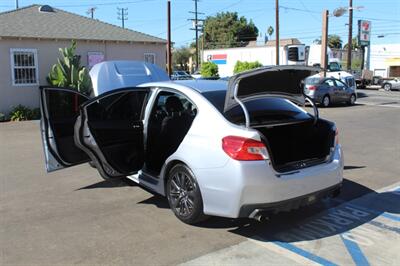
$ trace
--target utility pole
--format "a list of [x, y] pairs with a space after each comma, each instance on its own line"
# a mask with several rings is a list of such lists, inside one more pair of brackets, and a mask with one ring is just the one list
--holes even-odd
[[326, 74], [328, 62], [327, 54], [328, 36], [328, 22], [329, 12], [328, 10], [324, 10], [322, 16], [322, 29], [321, 48], [321, 66], [323, 69], [323, 74], [325, 78], [326, 76]]
[[16, 9], [19, 9], [19, 4], [18, 0], [15, 1], [16, 7]]
[[349, 0], [349, 8], [348, 6], [349, 14], [349, 30], [348, 34], [347, 57], [347, 70], [349, 71], [351, 70], [352, 52], [352, 33], [353, 15], [353, 1], [351, 0]]
[[198, 60], [199, 57], [198, 52], [199, 48], [198, 43], [198, 11], [197, 6], [198, 0], [194, 0], [195, 4], [195, 31], [196, 47], [196, 71], [198, 68], [199, 63]]
[[275, 7], [276, 13], [275, 15], [276, 19], [275, 23], [276, 37], [275, 43], [276, 49], [276, 65], [279, 65], [279, 52], [280, 48], [279, 41], [279, 0], [275, 0]]
[[117, 8], [118, 12], [117, 11], [118, 17], [118, 19], [122, 21], [122, 28], [124, 28], [124, 24], [125, 20], [128, 20], [127, 16], [128, 14], [127, 12], [128, 8]]
[[188, 12], [191, 13], [193, 13], [195, 15], [194, 19], [188, 19], [193, 21], [194, 27], [190, 29], [195, 31], [196, 53], [195, 51], [195, 67], [197, 71], [199, 64], [199, 39], [198, 32], [202, 30], [200, 26], [199, 28], [199, 21], [204, 21], [203, 19], [199, 19], [198, 16], [199, 15], [204, 15], [204, 13], [202, 13], [198, 12], [198, 4], [199, 0], [193, 0], [195, 3], [195, 8], [194, 12], [192, 11]]
[[90, 14], [92, 19], [94, 18], [94, 13], [97, 8], [98, 7], [93, 7], [89, 8], [86, 12], [86, 14], [90, 15], [88, 14]]
[[171, 77], [172, 73], [172, 62], [171, 41], [171, 4], [170, 0], [168, 0], [167, 3], [167, 69], [169, 77]]

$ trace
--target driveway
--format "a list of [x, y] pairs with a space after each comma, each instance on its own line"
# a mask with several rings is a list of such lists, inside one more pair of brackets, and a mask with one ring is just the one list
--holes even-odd
[[322, 202], [301, 210], [275, 215], [270, 220], [261, 223], [246, 219], [233, 219], [213, 218], [197, 226], [186, 225], [177, 220], [169, 209], [166, 200], [150, 193], [126, 180], [111, 182], [102, 181], [96, 170], [86, 164], [47, 174], [44, 169], [38, 122], [0, 123], [0, 264], [103, 264], [174, 265], [182, 263], [190, 265], [253, 264], [351, 264], [365, 262], [382, 265], [393, 265], [400, 260], [400, 220], [399, 174], [400, 170], [400, 123], [399, 108], [371, 105], [342, 106], [320, 109], [321, 116], [336, 122], [340, 131], [340, 139], [345, 155], [345, 180], [342, 194], [334, 200]]

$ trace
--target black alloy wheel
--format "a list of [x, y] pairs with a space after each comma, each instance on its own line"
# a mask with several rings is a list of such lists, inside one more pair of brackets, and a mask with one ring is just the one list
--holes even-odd
[[199, 187], [196, 181], [192, 172], [186, 165], [182, 164], [176, 164], [170, 171], [168, 176], [167, 187], [167, 196], [170, 207], [174, 213], [176, 217], [185, 223], [190, 224], [194, 224], [199, 222], [205, 219], [206, 217], [203, 212], [203, 204], [201, 195]]

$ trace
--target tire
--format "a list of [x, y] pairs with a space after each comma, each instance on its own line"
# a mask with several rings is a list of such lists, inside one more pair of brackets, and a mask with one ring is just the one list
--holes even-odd
[[354, 105], [356, 101], [356, 95], [355, 94], [351, 94], [351, 95], [348, 101], [348, 105]]
[[198, 184], [191, 170], [185, 164], [177, 164], [172, 168], [168, 174], [167, 189], [167, 198], [171, 209], [179, 220], [187, 224], [195, 224], [206, 219], [208, 217], [203, 214], [203, 203], [202, 198]]
[[329, 95], [325, 95], [322, 99], [321, 103], [323, 107], [327, 107], [331, 104]]
[[386, 91], [390, 91], [392, 89], [392, 85], [389, 83], [385, 83], [383, 86], [384, 90]]

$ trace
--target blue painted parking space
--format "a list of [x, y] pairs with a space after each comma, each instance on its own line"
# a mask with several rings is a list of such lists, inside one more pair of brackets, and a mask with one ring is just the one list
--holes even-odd
[[396, 187], [374, 194], [372, 193], [350, 202], [344, 202], [336, 207], [327, 210], [315, 216], [288, 230], [278, 233], [275, 237], [286, 243], [275, 242], [275, 244], [321, 265], [340, 265], [347, 264], [349, 256], [354, 265], [397, 265], [400, 260], [399, 252], [400, 248], [400, 212], [394, 213], [386, 212], [385, 210], [398, 208], [400, 203], [400, 187]]
[[[292, 223], [288, 226], [276, 227], [265, 223], [266, 231], [256, 236], [248, 237], [248, 241], [198, 258], [188, 262], [184, 265], [203, 265], [212, 263], [214, 265], [226, 264], [233, 265], [252, 265], [256, 264], [273, 265], [277, 264], [292, 265], [354, 265], [358, 266], [379, 265], [399, 265], [400, 255], [400, 188], [398, 184], [381, 191], [370, 193], [349, 202], [336, 200], [336, 205], [301, 221]], [[255, 256], [247, 256], [243, 259], [244, 254], [252, 254]]]

